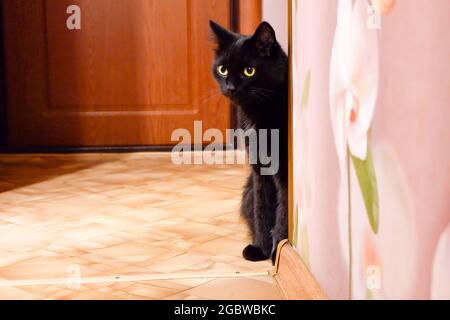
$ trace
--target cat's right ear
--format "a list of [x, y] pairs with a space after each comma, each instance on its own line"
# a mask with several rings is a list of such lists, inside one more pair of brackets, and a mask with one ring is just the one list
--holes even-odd
[[218, 46], [218, 51], [220, 51], [226, 48], [236, 40], [236, 38], [237, 38], [235, 34], [229, 31], [215, 22], [211, 20], [209, 22], [211, 30], [213, 34], [214, 40]]
[[271, 56], [273, 49], [277, 46], [277, 42], [274, 29], [272, 27], [268, 22], [263, 21], [258, 27], [253, 36], [254, 42], [256, 47], [258, 51], [261, 56]]

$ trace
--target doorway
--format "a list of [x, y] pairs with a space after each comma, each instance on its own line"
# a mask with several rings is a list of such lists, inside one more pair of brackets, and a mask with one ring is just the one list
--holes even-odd
[[3, 36], [5, 109], [3, 146], [17, 149], [36, 148], [56, 150], [60, 148], [139, 147], [171, 146], [179, 141], [171, 141], [171, 133], [178, 128], [193, 130], [194, 121], [202, 121], [204, 128], [217, 128], [223, 132], [232, 126], [231, 110], [227, 101], [219, 93], [210, 70], [213, 54], [213, 44], [209, 39], [208, 19], [212, 19], [235, 30], [241, 25], [245, 28], [252, 28], [258, 23], [260, 7], [257, 1], [236, 1], [133, 0], [127, 1], [101, 0], [6, 0], [2, 2]]

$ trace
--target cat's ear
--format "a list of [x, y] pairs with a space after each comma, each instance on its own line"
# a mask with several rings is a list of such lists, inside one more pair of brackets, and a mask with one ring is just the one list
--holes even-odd
[[267, 22], [263, 21], [258, 27], [255, 32], [252, 38], [257, 50], [261, 56], [270, 56], [278, 44], [276, 39], [275, 32], [271, 25]]
[[209, 22], [214, 38], [214, 40], [217, 44], [219, 50], [223, 50], [236, 40], [236, 34], [233, 33], [229, 31], [215, 22], [211, 20]]

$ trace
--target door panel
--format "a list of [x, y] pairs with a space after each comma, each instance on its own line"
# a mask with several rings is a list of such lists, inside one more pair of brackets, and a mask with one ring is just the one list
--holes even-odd
[[[230, 2], [222, 0], [39, 0], [3, 0], [8, 127], [9, 145], [15, 147], [44, 146], [88, 146], [155, 145], [173, 144], [170, 133], [177, 128], [193, 129], [193, 120], [203, 120], [203, 130], [213, 127], [223, 131], [230, 126], [230, 109], [226, 99], [222, 98], [210, 73], [213, 45], [209, 40], [208, 19], [215, 19], [225, 26], [229, 26]], [[81, 30], [69, 30], [66, 26], [68, 5], [78, 5], [81, 9]]]
[[45, 11], [47, 26], [48, 70], [50, 107], [58, 110], [65, 109], [88, 109], [116, 110], [123, 106], [129, 106], [128, 111], [137, 110], [163, 110], [167, 107], [192, 110], [189, 97], [189, 69], [188, 50], [190, 13], [187, 9], [188, 1], [172, 0], [159, 1], [137, 0], [89, 0], [79, 1], [79, 5], [84, 13], [81, 32], [61, 28], [66, 22], [65, 9], [73, 2], [70, 0], [47, 0]]

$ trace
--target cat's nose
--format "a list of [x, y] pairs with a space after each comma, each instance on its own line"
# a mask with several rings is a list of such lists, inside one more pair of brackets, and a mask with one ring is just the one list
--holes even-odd
[[229, 83], [226, 85], [226, 89], [227, 93], [231, 95], [235, 93], [236, 89], [236, 88], [233, 84]]

